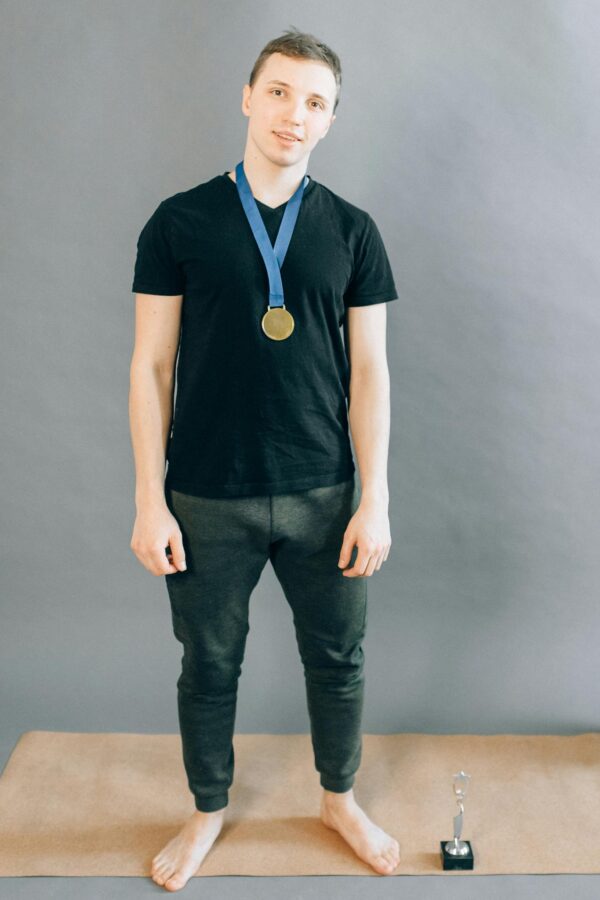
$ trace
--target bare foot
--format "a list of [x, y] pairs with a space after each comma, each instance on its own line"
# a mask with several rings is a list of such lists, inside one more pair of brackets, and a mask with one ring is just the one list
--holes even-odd
[[320, 815], [323, 822], [326, 826], [339, 832], [359, 857], [381, 874], [391, 874], [399, 864], [400, 850], [397, 840], [392, 837], [372, 822], [366, 814], [357, 804], [351, 788], [347, 793], [338, 793], [323, 791]]
[[175, 891], [184, 887], [190, 877], [194, 875], [220, 832], [226, 807], [220, 810], [208, 813], [196, 810], [180, 831], [152, 860], [151, 876], [154, 881], [169, 891]]

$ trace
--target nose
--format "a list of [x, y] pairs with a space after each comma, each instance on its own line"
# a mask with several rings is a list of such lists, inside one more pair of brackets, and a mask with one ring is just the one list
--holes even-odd
[[295, 101], [291, 100], [286, 110], [287, 116], [287, 120], [290, 126], [290, 130], [303, 124], [304, 120], [304, 109], [301, 101]]

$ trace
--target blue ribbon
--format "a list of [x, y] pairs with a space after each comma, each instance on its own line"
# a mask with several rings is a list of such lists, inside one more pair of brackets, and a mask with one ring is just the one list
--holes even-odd
[[271, 243], [265, 226], [245, 174], [242, 161], [236, 165], [236, 186], [247, 218], [266, 266], [269, 280], [269, 307], [284, 307], [284, 295], [280, 269], [283, 263], [297, 219], [305, 188], [310, 178], [305, 176], [293, 195], [287, 202], [274, 247]]

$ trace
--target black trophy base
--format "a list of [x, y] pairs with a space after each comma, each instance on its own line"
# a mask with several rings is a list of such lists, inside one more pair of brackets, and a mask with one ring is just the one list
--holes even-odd
[[463, 855], [454, 855], [450, 854], [445, 850], [445, 846], [448, 841], [441, 841], [440, 845], [443, 870], [472, 870], [474, 866], [474, 859], [472, 847], [469, 841], [464, 841], [468, 846], [468, 852]]

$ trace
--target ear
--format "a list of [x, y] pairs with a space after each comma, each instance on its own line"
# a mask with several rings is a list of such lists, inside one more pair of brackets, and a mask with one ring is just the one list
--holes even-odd
[[242, 102], [241, 107], [244, 115], [249, 116], [249, 104], [251, 96], [252, 90], [248, 84], [243, 85], [242, 98]]
[[322, 139], [325, 137], [334, 121], [336, 117], [337, 116], [333, 115], [328, 125], [326, 130], [322, 136], [321, 140]]

